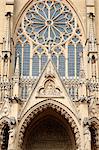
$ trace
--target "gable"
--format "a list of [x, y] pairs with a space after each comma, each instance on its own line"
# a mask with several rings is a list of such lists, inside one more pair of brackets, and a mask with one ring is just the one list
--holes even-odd
[[30, 96], [27, 101], [22, 110], [21, 115], [21, 116], [25, 113], [32, 107], [36, 105], [38, 103], [47, 100], [45, 101], [49, 101], [51, 99], [59, 102], [60, 103], [64, 104], [67, 107], [73, 112], [76, 114], [77, 113], [74, 105], [68, 94], [64, 85], [54, 65], [52, 61], [50, 60], [49, 60], [38, 80], [34, 88], [31, 92]]

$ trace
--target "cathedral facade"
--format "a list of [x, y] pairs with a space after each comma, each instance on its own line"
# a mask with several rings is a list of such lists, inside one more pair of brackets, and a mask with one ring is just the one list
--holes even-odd
[[99, 0], [21, 0], [0, 0], [0, 75], [0, 150], [99, 150], [99, 28]]

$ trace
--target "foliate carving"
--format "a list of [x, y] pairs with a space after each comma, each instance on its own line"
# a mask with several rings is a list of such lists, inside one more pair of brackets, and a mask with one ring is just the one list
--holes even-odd
[[43, 112], [41, 111], [48, 109], [46, 108], [51, 108], [59, 113], [64, 116], [71, 126], [72, 130], [73, 129], [75, 136], [76, 141], [76, 145], [77, 149], [81, 150], [79, 149], [81, 149], [81, 147], [80, 143], [81, 145], [80, 136], [79, 130], [75, 122], [71, 116], [66, 112], [68, 111], [66, 111], [62, 108], [61, 107], [51, 103], [46, 103], [48, 104], [45, 104], [37, 108], [30, 113], [27, 117], [23, 123], [20, 131], [19, 134], [18, 148], [21, 149], [22, 149], [22, 145], [25, 131], [28, 125], [35, 116], [36, 118], [36, 116], [39, 112]]
[[91, 92], [98, 91], [99, 89], [99, 81], [98, 80], [94, 80], [90, 79], [92, 80], [88, 80], [87, 85], [87, 89]]
[[10, 96], [12, 97], [9, 96], [7, 97], [10, 103], [17, 103], [22, 104], [23, 101], [18, 97], [16, 96]]
[[97, 117], [95, 118], [99, 119], [99, 108], [96, 106], [92, 107], [89, 111], [90, 117]]
[[76, 99], [75, 102], [81, 102], [90, 103], [93, 97], [91, 96], [86, 96], [82, 95], [84, 96], [79, 97], [77, 101]]
[[83, 121], [84, 128], [86, 126], [90, 126], [91, 124], [91, 123], [88, 117], [85, 117]]

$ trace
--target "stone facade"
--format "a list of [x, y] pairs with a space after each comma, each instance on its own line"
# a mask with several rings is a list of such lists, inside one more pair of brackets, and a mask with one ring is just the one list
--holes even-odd
[[[43, 149], [52, 150], [61, 150], [65, 149], [72, 150], [99, 150], [99, 29], [98, 31], [99, 23], [99, 0], [54, 0], [43, 1], [37, 0], [0, 0], [0, 63], [0, 135], [0, 149], [3, 150], [45, 150]], [[68, 77], [69, 71], [68, 59], [67, 54], [68, 47], [74, 42], [76, 43], [78, 39], [78, 44], [80, 44], [80, 50], [83, 46], [83, 51], [79, 52], [80, 57], [78, 66], [80, 63], [79, 76], [77, 74], [77, 61], [74, 62], [76, 67], [73, 78]], [[32, 67], [32, 55], [37, 54], [42, 61], [41, 49], [36, 48], [44, 48], [44, 55], [47, 55], [48, 60], [43, 69], [37, 76], [33, 77], [34, 73]], [[61, 52], [58, 51], [57, 57], [61, 55], [63, 59], [65, 55], [66, 68], [66, 72], [65, 76], [60, 64], [57, 68], [51, 59], [52, 53], [56, 55], [55, 49], [58, 44], [61, 48]], [[30, 48], [29, 68], [27, 67], [27, 63], [24, 65], [25, 56], [23, 57], [25, 49]], [[38, 38], [39, 29], [37, 30], [38, 25], [43, 32], [42, 37]], [[45, 33], [46, 31], [47, 39], [43, 43], [40, 38], [45, 37]], [[43, 14], [47, 12], [47, 6], [50, 11], [47, 17]], [[66, 25], [63, 20], [60, 24], [60, 20], [64, 19], [64, 14], [66, 18]], [[18, 49], [22, 49], [22, 55], [19, 51], [17, 52], [17, 45]], [[50, 34], [51, 41], [49, 37], [49, 33], [55, 34], [54, 37]], [[67, 29], [63, 31], [64, 24]], [[53, 7], [53, 14], [51, 14], [51, 10]], [[28, 59], [28, 55], [26, 53], [26, 59]], [[41, 21], [39, 17], [43, 16]], [[39, 20], [37, 23], [34, 19]], [[58, 13], [57, 17], [54, 13]], [[57, 44], [57, 39], [60, 40]], [[20, 61], [20, 55], [21, 57], [21, 64]], [[48, 17], [52, 15], [52, 18]], [[36, 34], [33, 34], [34, 30]], [[42, 64], [40, 69], [42, 70]], [[27, 47], [25, 48], [25, 43]]]

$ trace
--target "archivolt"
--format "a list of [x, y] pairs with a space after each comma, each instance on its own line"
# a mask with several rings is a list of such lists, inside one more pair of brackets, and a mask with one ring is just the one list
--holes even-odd
[[[79, 125], [78, 125], [77, 124], [77, 119], [73, 113], [65, 106], [60, 103], [57, 102], [52, 100], [46, 100], [48, 101], [44, 101], [38, 104], [33, 107], [25, 114], [21, 120], [23, 120], [20, 123], [20, 129], [18, 137], [18, 150], [22, 150], [23, 139], [25, 131], [28, 125], [30, 124], [31, 120], [33, 120], [33, 118], [37, 116], [37, 114], [47, 109], [47, 108], [51, 108], [55, 111], [63, 116], [64, 116], [64, 117], [68, 122], [73, 130], [75, 136], [76, 146], [77, 149], [81, 150], [81, 144], [80, 146], [81, 141], [80, 136]], [[79, 124], [79, 121], [78, 123]]]
[[9, 126], [9, 122], [10, 122], [9, 118], [5, 117], [2, 117], [0, 120], [0, 149], [1, 147], [3, 143], [2, 144], [3, 140], [3, 132], [4, 132], [3, 128], [7, 125]]

